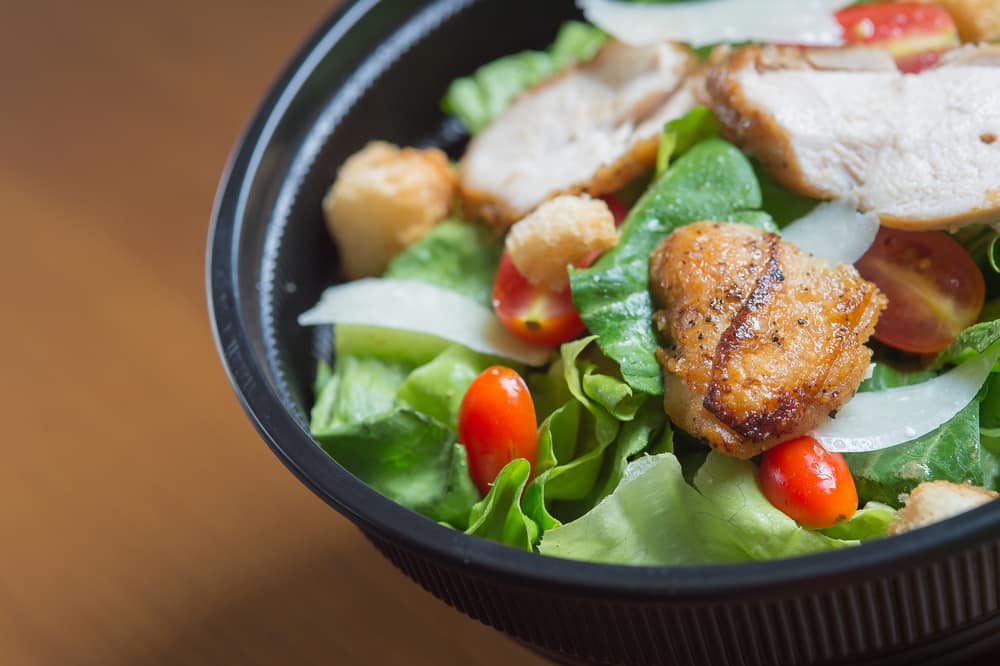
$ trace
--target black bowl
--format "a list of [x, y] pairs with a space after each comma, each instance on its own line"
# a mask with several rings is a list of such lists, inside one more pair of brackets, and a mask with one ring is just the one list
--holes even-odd
[[576, 14], [571, 0], [440, 0], [429, 3], [357, 0], [328, 20], [298, 54], [269, 93], [240, 142], [223, 178], [213, 217], [208, 263], [208, 292], [218, 346], [233, 385], [251, 419], [280, 460], [314, 492], [355, 523], [392, 562], [443, 601], [565, 663], [664, 664], [911, 663], [966, 655], [990, 646], [1000, 627], [1000, 503], [910, 534], [843, 551], [767, 563], [661, 568], [600, 565], [542, 557], [448, 530], [383, 498], [334, 462], [310, 438], [306, 423], [314, 366], [314, 337], [294, 321], [338, 275], [338, 257], [322, 225], [320, 201], [339, 164], [373, 137], [405, 144], [438, 144], [453, 152], [461, 149], [463, 134], [439, 112], [438, 101], [450, 80], [504, 53], [547, 45], [561, 21]]

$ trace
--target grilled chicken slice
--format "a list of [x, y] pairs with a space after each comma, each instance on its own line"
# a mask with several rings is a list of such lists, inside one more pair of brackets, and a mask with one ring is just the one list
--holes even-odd
[[887, 301], [874, 284], [862, 279], [853, 267], [841, 264], [833, 268], [775, 235], [746, 225], [705, 221], [682, 227], [666, 238], [653, 253], [650, 264], [650, 285], [658, 309], [653, 319], [668, 345], [657, 352], [664, 371], [665, 411], [675, 424], [727, 455], [746, 459], [780, 442], [805, 433], [853, 397], [870, 364], [871, 350], [865, 346]]
[[695, 83], [687, 77], [696, 68], [696, 58], [684, 47], [667, 44], [636, 48], [612, 40], [602, 47], [593, 60], [556, 75], [527, 92], [472, 141], [460, 165], [460, 186], [467, 212], [505, 228], [556, 195], [586, 193], [596, 196], [616, 190], [654, 165], [659, 135], [665, 122], [686, 113], [695, 103]]
[[952, 52], [941, 65], [918, 74], [898, 73], [887, 54], [859, 49], [802, 50], [789, 47], [749, 47], [738, 51], [709, 74], [707, 86], [714, 108], [731, 139], [762, 162], [780, 181], [793, 190], [818, 198], [856, 198], [864, 210], [878, 213], [884, 225], [904, 229], [944, 228], [973, 222], [992, 223], [1000, 219], [1000, 46], [967, 47]]

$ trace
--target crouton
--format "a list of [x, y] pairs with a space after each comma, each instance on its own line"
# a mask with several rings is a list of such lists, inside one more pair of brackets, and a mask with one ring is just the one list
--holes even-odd
[[546, 202], [511, 228], [506, 240], [506, 248], [512, 261], [519, 271], [532, 283], [554, 291], [565, 289], [569, 283], [567, 266], [582, 261], [594, 253], [604, 251], [616, 245], [618, 238], [613, 215], [604, 201], [584, 196], [563, 195]]
[[456, 192], [456, 179], [445, 154], [437, 149], [402, 149], [386, 142], [370, 142], [365, 148], [348, 158], [340, 169], [336, 180], [323, 201], [323, 208], [329, 233], [339, 248], [345, 275], [350, 279], [381, 274], [394, 256], [419, 239], [434, 225], [448, 215]]
[[958, 484], [946, 481], [921, 482], [905, 499], [905, 506], [899, 510], [893, 521], [888, 527], [887, 534], [892, 535], [906, 532], [938, 522], [970, 510], [997, 498], [998, 493], [984, 488], [965, 484]]
[[941, 5], [954, 19], [961, 39], [965, 42], [986, 42], [1000, 39], [1000, 0], [920, 0], [925, 3], [929, 2]]

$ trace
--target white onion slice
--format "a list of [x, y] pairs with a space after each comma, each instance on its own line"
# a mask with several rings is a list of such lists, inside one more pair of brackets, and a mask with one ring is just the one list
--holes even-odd
[[681, 41], [696, 47], [712, 44], [748, 41], [772, 42], [808, 45], [835, 46], [843, 43], [842, 30], [833, 13], [849, 4], [849, 0], [705, 0], [660, 4], [625, 3], [613, 0], [577, 0], [588, 20], [621, 41], [634, 46], [641, 46], [667, 41]]
[[932, 431], [950, 419], [973, 400], [982, 386], [1000, 355], [1000, 345], [986, 353], [975, 356], [950, 371], [920, 384], [858, 394], [837, 413], [836, 418], [826, 420], [812, 434], [829, 451], [851, 453], [874, 451], [905, 443]]
[[781, 233], [782, 239], [792, 243], [804, 251], [823, 259], [833, 266], [839, 263], [852, 264], [859, 259], [871, 247], [879, 230], [879, 217], [873, 213], [859, 213], [856, 204], [848, 200], [836, 200], [820, 204], [810, 213], [786, 226]]
[[322, 295], [318, 303], [298, 318], [299, 325], [357, 324], [412, 331], [431, 335], [464, 345], [474, 351], [504, 357], [531, 365], [543, 365], [550, 355], [550, 349], [524, 343], [506, 330], [492, 311], [459, 293], [419, 281], [372, 278], [366, 278], [328, 288]]

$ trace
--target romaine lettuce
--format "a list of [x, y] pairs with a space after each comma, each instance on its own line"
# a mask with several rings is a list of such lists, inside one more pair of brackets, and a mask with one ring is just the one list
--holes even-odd
[[563, 24], [552, 46], [546, 51], [527, 51], [506, 56], [480, 67], [470, 76], [453, 81], [441, 103], [443, 111], [459, 118], [471, 134], [476, 134], [484, 128], [511, 103], [518, 94], [538, 82], [578, 61], [588, 60], [607, 39], [607, 35], [598, 28], [582, 22], [572, 21]]
[[336, 366], [320, 389], [311, 412], [310, 425], [312, 433], [316, 435], [335, 430], [340, 427], [352, 425], [391, 412], [396, 405], [395, 395], [414, 366], [409, 364], [380, 358], [346, 355], [338, 356]]
[[458, 345], [453, 345], [428, 363], [412, 371], [397, 389], [396, 398], [412, 408], [456, 430], [459, 410], [465, 391], [477, 376], [492, 365], [510, 363], [491, 356], [477, 353]]
[[886, 530], [897, 514], [894, 508], [878, 502], [868, 502], [865, 506], [857, 511], [850, 519], [843, 521], [820, 531], [825, 535], [837, 539], [867, 541], [885, 536]]
[[333, 374], [322, 373], [326, 378], [311, 414], [310, 431], [323, 449], [349, 471], [387, 497], [434, 520], [465, 529], [471, 507], [481, 498], [469, 475], [465, 448], [455, 443], [453, 416], [457, 408], [453, 396], [461, 396], [479, 366], [491, 363], [491, 359], [456, 346], [447, 350], [423, 367], [382, 359], [339, 354]]
[[525, 514], [521, 507], [520, 499], [531, 472], [531, 465], [527, 460], [519, 458], [511, 461], [501, 470], [486, 497], [472, 508], [467, 533], [526, 550], [531, 550], [537, 541], [539, 533], [538, 527], [532, 519]]

